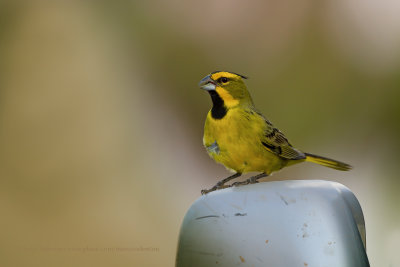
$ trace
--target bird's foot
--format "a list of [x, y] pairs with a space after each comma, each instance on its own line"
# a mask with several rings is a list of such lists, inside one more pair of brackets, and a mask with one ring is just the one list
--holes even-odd
[[243, 185], [259, 183], [259, 179], [267, 176], [267, 174], [263, 173], [260, 174], [255, 176], [253, 176], [244, 181], [240, 182], [236, 182], [231, 185], [232, 186], [239, 186]]
[[225, 185], [225, 183], [242, 175], [240, 174], [242, 173], [236, 173], [218, 182], [217, 183], [217, 184], [210, 189], [206, 190], [206, 189], [201, 190], [201, 194], [203, 195], [213, 191], [219, 190], [225, 188], [230, 187], [229, 185]]
[[259, 183], [258, 179], [260, 179], [256, 176], [254, 176], [250, 178], [246, 181], [249, 181], [249, 184]]
[[201, 190], [201, 194], [204, 195], [209, 193], [215, 191], [226, 188], [231, 187], [228, 185], [223, 185], [225, 184], [218, 185], [217, 183], [217, 185], [209, 189], [205, 189]]
[[244, 185], [250, 184], [250, 183], [249, 179], [244, 181], [238, 182], [236, 182], [231, 185], [233, 187]]

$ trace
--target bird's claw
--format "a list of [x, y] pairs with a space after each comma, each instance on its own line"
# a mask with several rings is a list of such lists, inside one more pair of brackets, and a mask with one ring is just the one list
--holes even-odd
[[249, 180], [245, 180], [247, 181], [237, 182], [234, 183], [230, 186], [236, 187], [237, 186], [246, 185], [250, 183], [250, 181]]
[[259, 183], [260, 182], [256, 179], [252, 177], [253, 178], [251, 178], [247, 181], [249, 181], [249, 184]]
[[216, 188], [220, 187], [224, 185], [224, 183], [222, 180], [218, 182], [217, 183], [213, 188], [215, 187]]
[[214, 190], [208, 189], [210, 190], [204, 189], [202, 191], [201, 189], [201, 194], [204, 195]]
[[205, 189], [201, 190], [201, 194], [204, 195], [209, 193], [215, 191], [226, 188], [231, 187], [228, 185], [221, 184], [223, 185], [216, 184], [218, 185], [215, 186], [210, 189]]

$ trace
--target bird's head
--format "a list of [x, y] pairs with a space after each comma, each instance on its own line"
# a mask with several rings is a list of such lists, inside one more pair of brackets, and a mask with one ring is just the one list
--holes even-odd
[[234, 107], [238, 105], [252, 105], [252, 101], [251, 97], [243, 80], [248, 78], [245, 76], [230, 72], [222, 71], [215, 71], [205, 77], [200, 81], [199, 85], [201, 89], [207, 90], [210, 94], [214, 102], [214, 98], [219, 98], [222, 100], [225, 107], [230, 108]]

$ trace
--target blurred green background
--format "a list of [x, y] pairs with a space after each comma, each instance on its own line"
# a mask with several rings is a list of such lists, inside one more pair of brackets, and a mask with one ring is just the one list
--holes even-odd
[[337, 181], [349, 187], [357, 196], [364, 210], [367, 232], [367, 251], [372, 266], [400, 266], [397, 244], [400, 239], [399, 187], [400, 85], [400, 4], [395, 1], [316, 0], [294, 1], [241, 1], [237, 0], [203, 1], [12, 1], [0, 0], [0, 266], [174, 266], [178, 234], [184, 214], [203, 188], [208, 188], [230, 173], [210, 159], [202, 146], [203, 123], [211, 104], [208, 94], [197, 88], [198, 81], [212, 70], [228, 70], [249, 76], [247, 83], [256, 105], [298, 148], [351, 163], [355, 169], [345, 173], [310, 164], [293, 166], [273, 175], [272, 179], [323, 179]]

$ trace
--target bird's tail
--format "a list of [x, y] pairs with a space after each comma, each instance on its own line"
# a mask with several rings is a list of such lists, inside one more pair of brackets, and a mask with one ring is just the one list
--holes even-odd
[[306, 161], [311, 162], [318, 164], [335, 169], [343, 171], [347, 171], [351, 169], [353, 167], [345, 163], [331, 159], [324, 157], [308, 153], [305, 153], [306, 157]]

